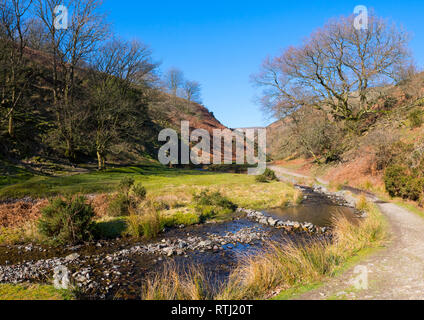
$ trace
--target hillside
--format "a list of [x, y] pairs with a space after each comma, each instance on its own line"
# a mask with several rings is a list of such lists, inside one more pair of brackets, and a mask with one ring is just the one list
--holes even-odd
[[[15, 174], [16, 169], [13, 165], [37, 172], [52, 174], [59, 171], [74, 171], [79, 172], [95, 167], [97, 162], [94, 142], [96, 129], [93, 125], [99, 121], [106, 121], [105, 125], [114, 126], [110, 119], [92, 116], [96, 111], [91, 105], [91, 89], [102, 75], [84, 65], [77, 67], [75, 72], [78, 95], [72, 113], [54, 106], [51, 93], [54, 87], [53, 71], [50, 55], [42, 51], [25, 48], [25, 62], [28, 68], [25, 72], [31, 76], [31, 82], [24, 88], [21, 108], [14, 113], [14, 133], [12, 138], [7, 131], [7, 122], [3, 122], [0, 134], [0, 169], [2, 175]], [[123, 120], [126, 127], [116, 127], [113, 132], [108, 133], [109, 149], [104, 155], [109, 164], [129, 164], [139, 162], [146, 158], [157, 158], [158, 143], [157, 136], [160, 130], [170, 127], [179, 131], [181, 121], [185, 120], [190, 122], [191, 129], [205, 129], [210, 132], [214, 129], [226, 129], [206, 107], [198, 103], [175, 97], [163, 91], [160, 87], [145, 82], [130, 85], [126, 90], [132, 91], [124, 99], [112, 97], [116, 102], [114, 114]], [[66, 154], [59, 125], [70, 126], [80, 131], [74, 139], [76, 156], [71, 160]], [[57, 122], [58, 112], [62, 112], [62, 124]], [[62, 67], [59, 72], [64, 72]]]
[[[420, 180], [424, 141], [424, 128], [423, 124], [424, 106], [424, 72], [416, 75], [411, 79], [394, 86], [373, 89], [377, 92], [384, 92], [374, 107], [373, 121], [361, 135], [347, 134], [339, 137], [336, 144], [341, 150], [338, 161], [325, 161], [325, 152], [320, 157], [321, 163], [317, 163], [311, 155], [303, 154], [297, 149], [293, 152], [292, 146], [295, 142], [287, 140], [293, 133], [293, 129], [288, 120], [280, 120], [268, 126], [268, 149], [276, 163], [292, 168], [301, 173], [316, 175], [330, 181], [335, 185], [348, 185], [379, 192], [386, 192], [385, 177], [386, 170], [394, 165], [404, 165], [407, 172]], [[410, 188], [405, 181], [405, 189]]]

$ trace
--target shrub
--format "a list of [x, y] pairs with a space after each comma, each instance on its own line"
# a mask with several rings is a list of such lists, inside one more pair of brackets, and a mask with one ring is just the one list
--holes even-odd
[[126, 216], [130, 214], [131, 209], [136, 209], [137, 205], [142, 201], [145, 200], [147, 192], [144, 186], [140, 183], [135, 184], [134, 179], [126, 177], [121, 180], [119, 184], [119, 193], [115, 195], [109, 203], [108, 212], [110, 216]]
[[268, 179], [263, 175], [258, 175], [255, 177], [255, 181], [259, 183], [268, 183]]
[[263, 183], [270, 182], [268, 181], [273, 181], [277, 180], [277, 177], [274, 171], [270, 169], [266, 168], [265, 172], [261, 175], [256, 176], [255, 178], [256, 182]]
[[194, 202], [198, 205], [215, 206], [223, 208], [226, 208], [234, 210], [238, 207], [227, 198], [223, 196], [222, 196], [220, 192], [209, 192], [208, 190], [204, 190], [199, 193], [200, 194], [195, 194], [193, 197]]
[[298, 189], [297, 188], [294, 192], [293, 197], [293, 204], [299, 205], [300, 204], [301, 204], [304, 198], [302, 191]]
[[125, 235], [136, 238], [139, 238], [143, 233], [142, 227], [141, 224], [141, 216], [140, 216], [136, 214], [132, 214], [127, 217], [126, 218], [126, 226]]
[[122, 216], [126, 216], [129, 214], [130, 204], [131, 206], [130, 198], [125, 194], [115, 194], [109, 202], [108, 210], [108, 214], [111, 216], [115, 217]]
[[146, 239], [151, 239], [156, 237], [160, 233], [164, 226], [165, 222], [159, 213], [154, 207], [152, 203], [148, 203], [144, 208], [137, 210], [133, 211], [126, 219], [127, 228], [125, 234], [125, 235], [136, 238], [142, 236]]
[[78, 196], [74, 197], [68, 197], [64, 199], [58, 197], [50, 201], [50, 204], [42, 210], [42, 216], [39, 221], [38, 227], [41, 234], [49, 238], [54, 243], [58, 244], [73, 243], [77, 243], [91, 238], [92, 225], [92, 220], [94, 216], [94, 212], [92, 207], [90, 204], [86, 204], [86, 199], [82, 196]]
[[416, 178], [410, 177], [409, 178], [405, 187], [405, 191], [403, 197], [407, 198], [411, 200], [415, 201], [419, 200], [423, 192], [424, 180], [424, 179], [420, 178]]
[[410, 112], [408, 116], [409, 121], [410, 121], [412, 129], [413, 128], [417, 128], [422, 126], [423, 122], [423, 114], [422, 110], [415, 110], [411, 112]]
[[120, 182], [118, 186], [119, 191], [124, 192], [122, 193], [128, 194], [131, 188], [134, 184], [135, 180], [131, 177], [124, 177]]
[[238, 207], [226, 197], [222, 196], [220, 192], [209, 192], [208, 190], [204, 190], [198, 194], [193, 194], [193, 199], [194, 205], [196, 209], [200, 214], [200, 220], [203, 221], [218, 216], [224, 216], [229, 214], [233, 212], [233, 211]]
[[268, 180], [272, 181], [277, 180], [277, 177], [274, 171], [268, 168], [266, 168], [265, 172], [263, 174]]
[[420, 177], [413, 173], [411, 174], [407, 168], [401, 165], [392, 165], [387, 168], [384, 177], [384, 181], [386, 189], [390, 196], [395, 197], [400, 197], [411, 200], [416, 201], [420, 198], [423, 192], [424, 184], [424, 179]]
[[386, 189], [390, 196], [394, 197], [403, 195], [403, 191], [405, 187], [408, 174], [407, 170], [405, 167], [398, 165], [392, 165], [387, 168], [384, 177], [384, 181]]
[[360, 211], [368, 211], [369, 209], [369, 203], [367, 201], [366, 197], [363, 195], [361, 195], [358, 199], [357, 203], [356, 204], [356, 209]]
[[134, 200], [138, 201], [142, 201], [145, 200], [147, 192], [145, 188], [141, 183], [136, 183], [138, 184], [133, 184], [130, 189], [130, 193], [129, 191], [130, 196], [134, 198]]

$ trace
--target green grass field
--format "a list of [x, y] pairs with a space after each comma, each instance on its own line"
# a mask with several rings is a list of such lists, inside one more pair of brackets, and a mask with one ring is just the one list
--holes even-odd
[[86, 194], [107, 193], [115, 191], [122, 178], [130, 176], [145, 186], [149, 196], [162, 196], [174, 194], [191, 194], [201, 189], [207, 188], [218, 190], [230, 198], [238, 205], [257, 209], [276, 206], [280, 205], [281, 198], [285, 195], [289, 196], [295, 191], [292, 186], [281, 182], [261, 183], [255, 182], [255, 177], [244, 174], [239, 174], [208, 172], [198, 170], [170, 169], [156, 164], [144, 165], [110, 169], [105, 171], [74, 175], [56, 177], [36, 176], [24, 181], [0, 187], [0, 200], [21, 198], [28, 196], [35, 198], [43, 198], [66, 194]]

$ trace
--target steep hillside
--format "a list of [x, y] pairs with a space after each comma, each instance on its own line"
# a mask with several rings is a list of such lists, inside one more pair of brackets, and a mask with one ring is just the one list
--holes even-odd
[[325, 159], [321, 157], [321, 163], [317, 163], [311, 155], [303, 156], [296, 152], [292, 152], [290, 148], [292, 144], [287, 138], [291, 136], [292, 129], [287, 121], [281, 120], [271, 124], [268, 128], [268, 149], [277, 163], [291, 168], [301, 173], [305, 173], [319, 176], [336, 184], [354, 186], [381, 192], [385, 191], [384, 179], [387, 168], [396, 164], [405, 165], [405, 172], [416, 170], [413, 176], [420, 178], [421, 167], [424, 153], [424, 73], [420, 73], [410, 80], [403, 82], [396, 86], [387, 87], [379, 90], [384, 93], [376, 106], [372, 122], [362, 134], [356, 135], [347, 133], [337, 141], [337, 145], [343, 147], [339, 160], [325, 163]]
[[[78, 137], [75, 160], [69, 159], [60, 144], [58, 130], [58, 108], [53, 106], [52, 92], [54, 85], [53, 74], [50, 55], [41, 51], [25, 48], [25, 61], [27, 69], [33, 80], [28, 85], [22, 93], [21, 108], [14, 113], [14, 137], [7, 133], [7, 122], [1, 119], [0, 142], [0, 161], [3, 161], [3, 171], [9, 166], [4, 163], [21, 164], [31, 168], [42, 167], [44, 172], [53, 173], [55, 165], [70, 170], [71, 167], [94, 164], [96, 160], [94, 141], [96, 128], [92, 126], [95, 119], [91, 119], [92, 89], [96, 76], [95, 72], [83, 64], [76, 69], [77, 87], [73, 90], [78, 91], [74, 109], [71, 113], [62, 110], [62, 121], [66, 115], [69, 119], [66, 124], [81, 132]], [[115, 115], [128, 113], [128, 117], [124, 119], [129, 130], [125, 132], [118, 128], [113, 137], [113, 142], [106, 156], [108, 163], [125, 164], [139, 162], [146, 157], [156, 158], [159, 145], [157, 139], [158, 132], [165, 128], [173, 128], [179, 130], [181, 121], [185, 120], [190, 122], [191, 129], [205, 129], [210, 132], [214, 129], [226, 129], [204, 105], [169, 95], [153, 85], [132, 84], [128, 96], [135, 108], [127, 112], [128, 102], [117, 100]], [[107, 125], [114, 125], [106, 118], [100, 120], [109, 121]], [[58, 81], [63, 81], [64, 74]], [[63, 70], [59, 67], [59, 73]]]

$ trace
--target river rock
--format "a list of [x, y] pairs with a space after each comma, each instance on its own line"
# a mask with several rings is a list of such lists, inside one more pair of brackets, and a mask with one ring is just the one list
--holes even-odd
[[81, 256], [77, 253], [72, 253], [74, 254], [71, 254], [65, 257], [65, 259], [68, 263], [69, 262], [73, 261], [79, 258]]

